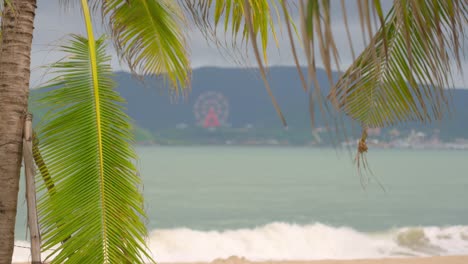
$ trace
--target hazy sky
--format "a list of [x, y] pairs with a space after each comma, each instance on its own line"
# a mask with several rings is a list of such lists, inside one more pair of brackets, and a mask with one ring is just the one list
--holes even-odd
[[[63, 41], [67, 34], [73, 33], [77, 33], [85, 35], [84, 23], [79, 8], [77, 7], [66, 10], [58, 4], [59, 0], [40, 0], [38, 6], [32, 56], [32, 87], [39, 85], [43, 80], [44, 71], [40, 66], [57, 60], [63, 57], [63, 55], [55, 51], [57, 46]], [[189, 45], [191, 49], [191, 61], [193, 67], [211, 66], [232, 67], [239, 67], [233, 59], [227, 58], [215, 47], [207, 42], [196, 28], [188, 28], [189, 36]], [[352, 60], [341, 16], [340, 1], [334, 0], [332, 3], [332, 18], [334, 22], [334, 34], [341, 57], [341, 65], [342, 69], [349, 65]], [[273, 40], [270, 41], [269, 54], [269, 65], [293, 65], [293, 60], [290, 52], [290, 48], [285, 27], [283, 25], [281, 33], [278, 30], [279, 38], [279, 48], [281, 52], [275, 46]], [[348, 8], [349, 24], [355, 47], [359, 52], [364, 47], [360, 30], [359, 21], [357, 17], [357, 11], [354, 5], [354, 1], [347, 1], [349, 4]], [[456, 85], [460, 87], [467, 87], [466, 82], [462, 80], [462, 76], [458, 74], [456, 77]], [[126, 68], [120, 66], [117, 58], [113, 56], [112, 63], [115, 70], [121, 70]], [[257, 64], [252, 60], [246, 64], [254, 66]], [[383, 3], [389, 5], [392, 1], [383, 1]], [[468, 60], [465, 60], [463, 65], [468, 66]], [[109, 51], [113, 54], [116, 54], [110, 47]], [[99, 26], [97, 31], [103, 32]]]

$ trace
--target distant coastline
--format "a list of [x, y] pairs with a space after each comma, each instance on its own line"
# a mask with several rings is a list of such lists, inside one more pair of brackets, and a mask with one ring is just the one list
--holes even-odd
[[[143, 83], [136, 80], [129, 73], [117, 72], [114, 79], [118, 85], [117, 90], [126, 101], [127, 112], [134, 122], [135, 139], [139, 144], [184, 145], [223, 145], [334, 146], [344, 144], [353, 144], [361, 133], [359, 125], [352, 125], [349, 119], [343, 115], [342, 120], [334, 120], [316, 109], [315, 120], [315, 137], [311, 132], [309, 106], [295, 67], [270, 67], [269, 76], [272, 91], [277, 98], [286, 119], [288, 128], [283, 128], [258, 74], [254, 69], [205, 67], [194, 69], [191, 90], [186, 98], [175, 98], [167, 84], [160, 78], [149, 78]], [[384, 128], [376, 128], [369, 132], [369, 145], [373, 147], [386, 148], [466, 149], [468, 140], [468, 89], [451, 89], [450, 93], [451, 101], [451, 111], [443, 111], [440, 122], [435, 117], [432, 123], [422, 124], [415, 121]], [[317, 77], [324, 94], [329, 93], [329, 82], [326, 73], [321, 69], [317, 69]], [[40, 120], [45, 111], [32, 103], [31, 108], [36, 123]], [[31, 96], [40, 96], [43, 90], [32, 89]], [[342, 129], [334, 130], [336, 126], [346, 129], [346, 136]], [[339, 73], [334, 73], [336, 79]]]
[[[356, 149], [358, 140], [343, 142], [337, 145], [317, 145], [312, 142], [308, 144], [299, 145], [297, 144], [290, 144], [287, 142], [281, 142], [274, 140], [260, 140], [256, 141], [250, 140], [251, 141], [239, 142], [234, 142], [230, 141], [224, 142], [167, 142], [143, 141], [137, 142], [136, 146], [141, 147], [164, 146], [192, 146], [196, 147], [211, 146], [218, 146], [223, 147], [223, 146], [246, 147], [288, 147], [311, 148], [320, 148], [329, 149], [331, 148]], [[468, 151], [468, 142], [463, 141], [453, 142], [425, 143], [421, 143], [411, 144], [399, 141], [395, 142], [376, 142], [371, 140], [368, 144], [369, 149], [392, 149], [415, 150], [451, 150]]]

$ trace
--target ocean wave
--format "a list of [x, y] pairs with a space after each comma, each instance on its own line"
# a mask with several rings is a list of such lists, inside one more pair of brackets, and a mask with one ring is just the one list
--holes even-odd
[[[468, 226], [430, 227], [407, 227], [378, 232], [366, 233], [347, 227], [334, 227], [318, 223], [307, 225], [301, 225], [276, 222], [255, 228], [219, 231], [200, 231], [187, 228], [163, 229], [150, 232], [148, 245], [154, 258], [159, 262], [178, 262], [211, 261], [215, 259], [237, 256], [252, 260], [305, 260], [328, 259], [346, 259], [423, 256], [468, 254]], [[14, 261], [26, 261], [30, 258], [26, 242], [18, 240], [16, 244], [24, 247], [15, 247]]]

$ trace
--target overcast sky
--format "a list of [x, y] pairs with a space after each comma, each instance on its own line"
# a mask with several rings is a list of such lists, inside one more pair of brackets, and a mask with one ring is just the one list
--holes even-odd
[[[40, 0], [38, 5], [32, 55], [32, 78], [31, 86], [35, 87], [45, 80], [44, 73], [42, 66], [46, 64], [58, 60], [64, 56], [56, 51], [56, 46], [63, 42], [67, 34], [74, 33], [85, 35], [85, 29], [83, 20], [79, 8], [77, 7], [66, 10], [58, 4], [59, 0]], [[230, 58], [226, 58], [221, 51], [205, 40], [200, 32], [195, 28], [188, 28], [189, 36], [189, 44], [191, 55], [191, 61], [194, 68], [206, 66], [235, 67], [240, 67]], [[334, 0], [332, 3], [332, 14], [334, 35], [340, 54], [341, 63], [340, 67], [343, 69], [348, 66], [352, 60], [347, 39], [345, 30], [343, 26], [340, 5], [340, 1]], [[274, 44], [273, 40], [270, 41], [269, 54], [269, 65], [294, 65], [287, 36], [285, 27], [283, 25], [282, 32], [278, 32], [279, 36], [279, 50]], [[348, 8], [349, 24], [355, 47], [358, 51], [362, 50], [364, 46], [362, 42], [362, 38], [357, 11], [354, 4], [349, 4]], [[468, 86], [460, 74], [456, 74], [456, 86], [461, 87], [466, 87]], [[112, 61], [114, 70], [125, 70], [125, 67], [121, 67], [117, 59], [114, 54]], [[252, 59], [242, 66], [248, 65], [255, 66], [256, 64]], [[102, 33], [102, 29], [98, 26], [97, 33]], [[383, 3], [389, 5], [392, 1], [383, 1]], [[468, 61], [464, 60], [464, 66], [468, 66]], [[115, 54], [111, 47], [108, 52]], [[355, 1], [346, 1], [349, 3]], [[300, 61], [304, 63], [305, 59]]]

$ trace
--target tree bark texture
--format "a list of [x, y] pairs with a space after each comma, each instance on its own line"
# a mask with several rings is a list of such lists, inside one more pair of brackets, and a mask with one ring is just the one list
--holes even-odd
[[18, 193], [22, 153], [22, 146], [23, 128], [28, 106], [30, 71], [30, 61], [36, 4], [36, 0], [10, 0], [10, 5], [5, 3], [1, 23], [2, 38], [0, 44], [0, 264], [11, 264], [14, 245], [14, 233], [17, 208]]

